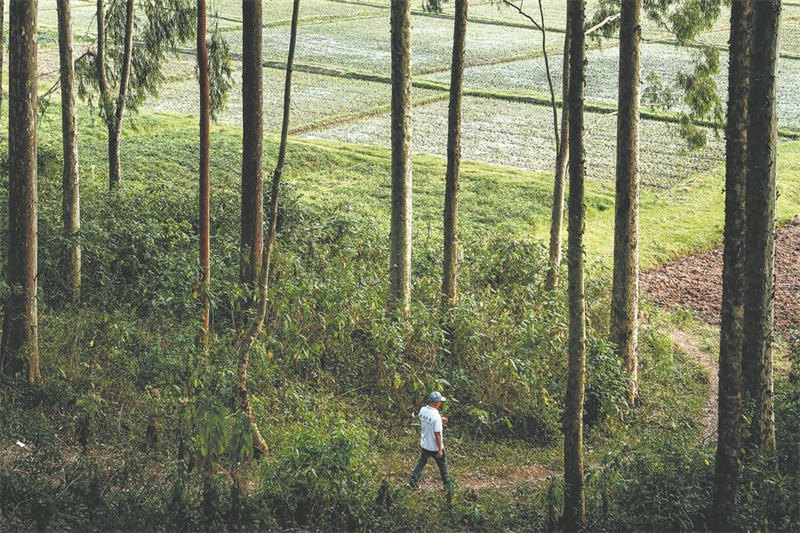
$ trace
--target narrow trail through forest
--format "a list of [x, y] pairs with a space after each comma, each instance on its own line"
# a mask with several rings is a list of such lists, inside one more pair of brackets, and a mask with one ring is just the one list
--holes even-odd
[[708, 396], [705, 410], [705, 414], [701, 424], [703, 428], [703, 439], [705, 444], [711, 444], [715, 442], [717, 437], [718, 417], [718, 395], [719, 387], [718, 364], [713, 354], [704, 349], [691, 335], [681, 330], [674, 330], [669, 334], [678, 349], [690, 356], [702, 365], [707, 371], [709, 382]]

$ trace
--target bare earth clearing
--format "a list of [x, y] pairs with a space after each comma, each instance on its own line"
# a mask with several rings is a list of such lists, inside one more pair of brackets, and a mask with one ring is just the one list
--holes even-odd
[[[692, 311], [702, 320], [711, 324], [718, 324], [720, 319], [722, 287], [722, 269], [723, 253], [721, 248], [707, 253], [685, 257], [642, 273], [640, 277], [641, 290], [658, 305], [670, 309], [686, 308]], [[776, 275], [775, 319], [776, 330], [784, 330], [800, 327], [800, 262], [800, 225], [791, 225], [777, 232], [775, 269]]]

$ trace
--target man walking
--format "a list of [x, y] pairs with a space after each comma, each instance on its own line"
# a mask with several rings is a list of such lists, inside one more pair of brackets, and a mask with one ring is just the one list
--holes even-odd
[[443, 423], [447, 423], [447, 418], [442, 418], [438, 410], [447, 399], [439, 392], [435, 391], [428, 396], [428, 405], [421, 408], [418, 416], [421, 426], [421, 438], [420, 443], [421, 453], [420, 458], [411, 476], [410, 483], [411, 488], [417, 488], [421, 473], [432, 456], [436, 461], [444, 487], [447, 493], [448, 502], [450, 502], [452, 495], [444, 445], [442, 435]]

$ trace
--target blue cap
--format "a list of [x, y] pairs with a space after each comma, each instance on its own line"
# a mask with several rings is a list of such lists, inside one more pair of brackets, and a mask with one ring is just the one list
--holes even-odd
[[430, 393], [428, 397], [428, 403], [444, 402], [447, 400], [446, 399], [440, 392], [436, 391]]

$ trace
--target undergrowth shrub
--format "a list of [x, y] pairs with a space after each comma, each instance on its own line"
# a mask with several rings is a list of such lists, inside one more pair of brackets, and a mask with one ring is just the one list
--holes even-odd
[[367, 460], [367, 437], [363, 432], [340, 421], [330, 431], [323, 427], [313, 427], [301, 429], [288, 436], [287, 441], [263, 467], [263, 494], [266, 504], [282, 529], [297, 527], [314, 529], [351, 531], [367, 528], [377, 511], [376, 502], [378, 483], [376, 467]]

